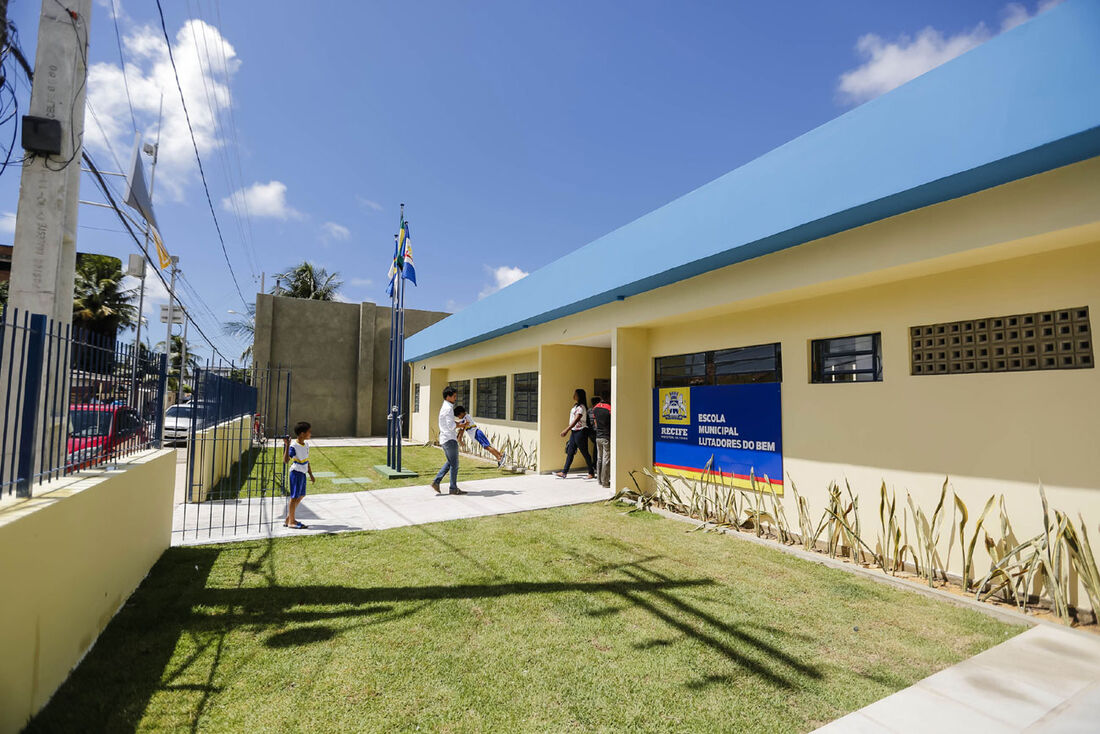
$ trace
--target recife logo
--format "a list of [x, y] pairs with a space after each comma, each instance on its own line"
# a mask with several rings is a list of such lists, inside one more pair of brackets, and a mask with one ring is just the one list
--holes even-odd
[[660, 408], [659, 423], [666, 424], [690, 425], [690, 391], [685, 388], [665, 388], [659, 390]]

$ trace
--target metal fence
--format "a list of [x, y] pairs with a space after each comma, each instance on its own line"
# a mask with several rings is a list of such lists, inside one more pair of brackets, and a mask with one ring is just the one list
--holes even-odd
[[160, 445], [167, 366], [166, 355], [119, 343], [115, 338], [51, 320], [45, 316], [7, 308], [0, 317], [0, 407], [3, 411], [0, 433], [0, 495], [30, 497], [33, 485], [66, 476], [75, 471], [111, 463], [135, 452]]
[[[195, 371], [190, 403], [179, 410], [190, 409], [187, 428], [187, 481], [182, 497], [178, 498], [173, 527], [173, 542], [179, 543], [216, 537], [264, 532], [287, 511], [286, 467], [282, 460], [282, 437], [289, 433], [290, 371], [277, 368], [263, 369], [208, 365]], [[174, 435], [171, 415], [165, 437]]]

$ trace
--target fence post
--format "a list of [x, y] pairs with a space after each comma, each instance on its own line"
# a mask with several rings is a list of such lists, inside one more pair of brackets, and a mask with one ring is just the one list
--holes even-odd
[[39, 395], [43, 366], [43, 358], [47, 317], [43, 314], [31, 314], [25, 361], [24, 399], [19, 432], [19, 451], [17, 461], [17, 478], [16, 493], [17, 497], [30, 497], [34, 477], [37, 418], [38, 410], [45, 407], [40, 404]]

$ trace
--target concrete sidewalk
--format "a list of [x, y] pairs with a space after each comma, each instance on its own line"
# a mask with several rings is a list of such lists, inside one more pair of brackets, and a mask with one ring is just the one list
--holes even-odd
[[933, 731], [942, 734], [953, 732], [1016, 732], [1071, 733], [1100, 731], [1100, 636], [1043, 623], [1003, 643], [816, 730], [825, 734], [862, 734], [866, 732], [916, 733]]
[[310, 529], [290, 530], [281, 525], [287, 502], [284, 497], [236, 501], [176, 505], [173, 528], [184, 530], [173, 533], [173, 546], [228, 542], [251, 539], [380, 529], [517, 512], [605, 500], [612, 496], [611, 491], [577, 473], [564, 481], [548, 475], [520, 475], [466, 482], [460, 486], [470, 494], [457, 496], [438, 495], [427, 485], [335, 494], [307, 495], [295, 516]]

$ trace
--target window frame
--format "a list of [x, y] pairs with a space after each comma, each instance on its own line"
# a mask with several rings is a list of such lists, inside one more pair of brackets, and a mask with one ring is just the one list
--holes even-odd
[[[733, 347], [689, 353], [662, 356], [654, 358], [654, 386], [658, 388], [763, 383], [782, 383], [782, 342], [768, 343]], [[719, 372], [719, 365], [727, 365], [769, 358], [760, 356], [749, 358], [739, 359], [716, 360], [716, 356], [733, 353], [741, 353], [771, 347], [774, 366], [772, 370], [759, 370], [743, 372]], [[766, 375], [765, 379], [718, 379], [733, 377], [739, 375]], [[663, 364], [678, 359], [684, 363], [670, 365], [666, 374], [662, 368]]]
[[[810, 384], [850, 384], [872, 382], [880, 382], [884, 381], [881, 336], [881, 331], [811, 340]], [[834, 372], [827, 377], [843, 377], [854, 376], [856, 379], [827, 379], [824, 371], [826, 367], [825, 358], [857, 358], [865, 356], [872, 356], [872, 366], [868, 368], [854, 368], [838, 373]], [[827, 354], [823, 350], [828, 343], [848, 339], [860, 339], [869, 337], [872, 341], [870, 349], [845, 351]], [[860, 375], [871, 375], [870, 379], [860, 379]]]
[[[539, 372], [536, 370], [522, 373], [513, 373], [512, 378], [512, 421], [538, 423], [538, 396]], [[527, 403], [527, 410], [521, 414], [520, 402]], [[533, 384], [523, 384], [524, 400], [520, 399], [521, 383], [529, 383]]]
[[472, 411], [473, 407], [470, 401], [471, 395], [471, 380], [465, 379], [466, 380], [449, 381], [447, 386], [456, 389], [456, 396], [455, 405], [463, 405], [468, 411]]
[[[476, 406], [472, 409], [476, 417], [489, 420], [507, 420], [507, 374], [482, 378], [476, 378], [475, 384], [476, 396]], [[496, 393], [493, 397], [498, 404], [492, 414], [486, 414], [486, 407], [483, 403], [483, 382], [485, 386], [485, 397], [491, 397], [487, 394], [491, 390]]]
[[413, 412], [416, 413], [420, 412], [420, 383], [414, 383], [413, 388]]

